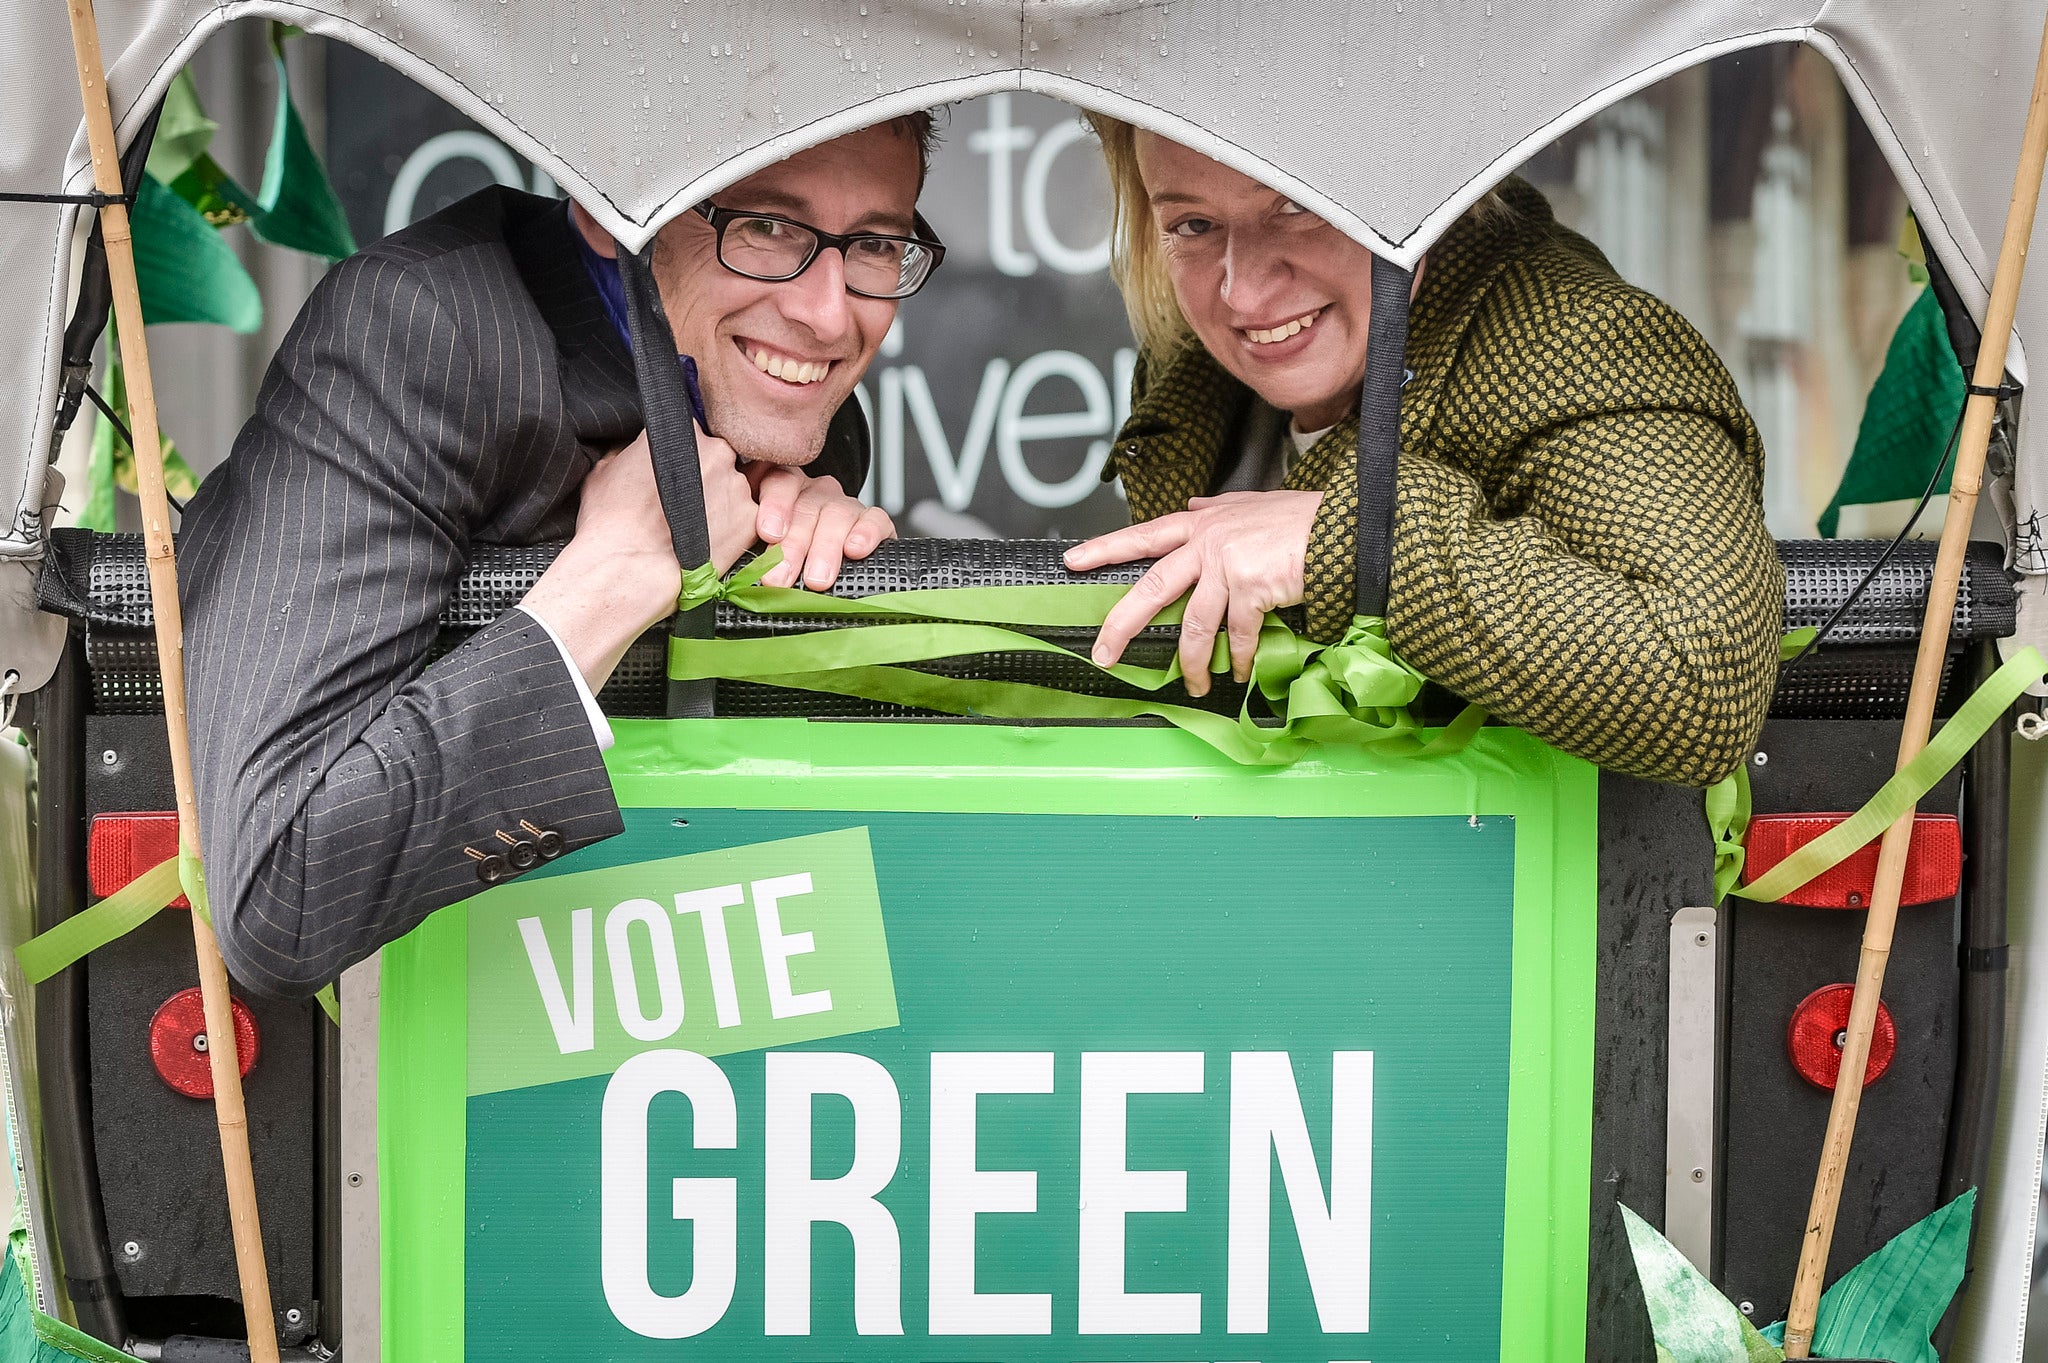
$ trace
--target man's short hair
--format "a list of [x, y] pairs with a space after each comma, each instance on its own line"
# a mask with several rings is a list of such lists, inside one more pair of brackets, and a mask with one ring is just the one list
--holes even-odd
[[910, 137], [918, 148], [920, 166], [919, 185], [920, 193], [929, 170], [931, 158], [938, 141], [938, 127], [933, 111], [928, 109], [899, 116], [885, 125]]

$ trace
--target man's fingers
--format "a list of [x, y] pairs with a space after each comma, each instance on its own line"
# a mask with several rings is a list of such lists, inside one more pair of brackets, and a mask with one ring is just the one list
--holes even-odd
[[787, 469], [775, 468], [756, 479], [748, 468], [749, 481], [753, 484], [758, 502], [757, 530], [760, 538], [769, 543], [779, 543], [788, 530], [795, 507], [808, 481], [805, 477]]
[[1183, 614], [1178, 650], [1185, 689], [1190, 696], [1198, 698], [1207, 694], [1211, 683], [1209, 668], [1216, 636], [1223, 623], [1230, 599], [1227, 585], [1217, 573], [1197, 581]]
[[817, 530], [822, 501], [817, 496], [799, 496], [792, 507], [787, 525], [779, 542], [784, 553], [784, 561], [763, 578], [764, 584], [772, 586], [796, 586], [804, 569]]
[[1132, 638], [1193, 585], [1199, 576], [1199, 559], [1187, 551], [1174, 551], [1154, 564], [1106, 616], [1092, 651], [1092, 659], [1100, 666], [1109, 666], [1119, 659]]
[[861, 509], [858, 503], [837, 496], [820, 510], [804, 567], [804, 585], [811, 590], [822, 592], [828, 589], [836, 579], [842, 566], [845, 545]]
[[856, 560], [865, 558], [883, 542], [896, 536], [896, 530], [887, 512], [877, 507], [864, 507], [847, 537], [845, 552], [847, 558]]
[[1186, 543], [1191, 529], [1191, 519], [1184, 513], [1176, 513], [1113, 531], [1071, 547], [1064, 555], [1065, 566], [1071, 571], [1082, 572], [1137, 559], [1164, 555]]
[[1228, 631], [1232, 673], [1234, 679], [1241, 683], [1249, 681], [1265, 613], [1254, 605], [1255, 598], [1238, 594], [1231, 597], [1228, 612]]

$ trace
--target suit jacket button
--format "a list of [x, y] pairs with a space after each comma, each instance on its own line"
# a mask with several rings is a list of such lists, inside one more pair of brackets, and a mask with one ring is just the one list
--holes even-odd
[[507, 864], [506, 857], [490, 853], [477, 862], [477, 878], [487, 885], [494, 885], [506, 879], [513, 873]]
[[562, 854], [565, 850], [564, 841], [559, 832], [549, 829], [540, 832], [534, 842], [541, 857], [550, 860]]
[[506, 855], [506, 859], [515, 870], [522, 872], [530, 869], [539, 863], [540, 857], [536, 844], [530, 840], [520, 839], [511, 845]]

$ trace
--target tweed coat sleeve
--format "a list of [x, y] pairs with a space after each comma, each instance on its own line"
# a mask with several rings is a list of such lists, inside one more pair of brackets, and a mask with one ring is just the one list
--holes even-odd
[[539, 357], [532, 336], [476, 311], [515, 279], [484, 278], [444, 299], [423, 263], [374, 248], [331, 271], [279, 352], [232, 458], [207, 480], [186, 516], [181, 548], [191, 718], [202, 837], [216, 927], [233, 976], [264, 993], [306, 994], [442, 906], [480, 891], [476, 852], [505, 852], [509, 840], [552, 829], [571, 848], [622, 827], [598, 750], [565, 660], [538, 622], [516, 610], [429, 666], [439, 616], [469, 555], [471, 527], [521, 473]]
[[1765, 718], [1775, 677], [1783, 591], [1782, 569], [1761, 513], [1761, 445], [1723, 367], [1675, 310], [1605, 274], [1590, 273], [1553, 291], [1532, 288], [1532, 273], [1510, 269], [1479, 312], [1425, 438], [1405, 443], [1395, 493], [1398, 536], [1388, 637], [1425, 674], [1561, 748], [1622, 772], [1693, 785], [1712, 784], [1747, 757]]

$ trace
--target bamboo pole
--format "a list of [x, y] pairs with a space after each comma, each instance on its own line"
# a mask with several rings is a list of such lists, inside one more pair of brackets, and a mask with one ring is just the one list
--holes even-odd
[[[1788, 1315], [1784, 1347], [1790, 1360], [1809, 1356], [1893, 933], [1915, 812], [1910, 809], [1885, 831], [1862, 946], [1850, 1017]], [[1989, 391], [1969, 395], [1933, 579], [1929, 592], [1897, 762], [1901, 769], [1926, 746], [1945, 662], [1955, 599], [1980, 488], [1997, 398]], [[2009, 209], [1972, 385], [1976, 390], [1995, 390], [2001, 383], [2048, 152], [2048, 28], [2043, 31]]]
[[[127, 206], [113, 202], [99, 209], [120, 347], [128, 387], [133, 441], [182, 853], [198, 856], [199, 836], [189, 746], [183, 672], [182, 624], [157, 413]], [[207, 1031], [217, 1120], [222, 1148], [231, 1227], [253, 1363], [276, 1363], [279, 1357], [255, 1189], [228, 976], [212, 928], [194, 911], [192, 921]], [[100, 193], [118, 197], [125, 192], [92, 0], [67, 0], [95, 185]]]

